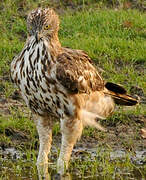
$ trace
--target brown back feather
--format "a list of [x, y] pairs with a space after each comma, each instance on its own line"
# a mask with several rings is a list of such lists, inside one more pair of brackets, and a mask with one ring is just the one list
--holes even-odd
[[57, 78], [60, 82], [69, 92], [74, 93], [79, 93], [83, 92], [88, 93], [91, 91], [99, 91], [104, 89], [104, 83], [101, 77], [98, 73], [96, 69], [92, 64], [92, 60], [90, 59], [86, 53], [80, 50], [74, 50], [66, 48], [64, 48], [64, 52], [58, 56], [57, 61], [58, 62], [56, 71], [57, 77]]

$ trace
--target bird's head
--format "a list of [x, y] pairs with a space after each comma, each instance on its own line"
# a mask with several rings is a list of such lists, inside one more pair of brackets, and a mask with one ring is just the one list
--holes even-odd
[[27, 24], [28, 32], [30, 36], [34, 36], [36, 37], [36, 41], [39, 41], [41, 39], [47, 39], [53, 37], [58, 32], [59, 28], [59, 20], [58, 16], [53, 9], [48, 8], [46, 9], [39, 8], [31, 12], [28, 16], [27, 20]]

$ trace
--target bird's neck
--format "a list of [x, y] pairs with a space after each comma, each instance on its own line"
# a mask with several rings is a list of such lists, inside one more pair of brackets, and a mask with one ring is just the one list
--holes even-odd
[[50, 53], [54, 56], [58, 56], [58, 54], [60, 54], [62, 47], [61, 49], [61, 44], [58, 37], [58, 33], [54, 34], [51, 38], [50, 36], [49, 43], [49, 47]]
[[54, 55], [58, 55], [58, 53], [60, 53], [61, 48], [61, 44], [58, 37], [58, 34], [53, 35], [50, 39], [50, 43], [51, 51], [52, 51], [56, 54]]

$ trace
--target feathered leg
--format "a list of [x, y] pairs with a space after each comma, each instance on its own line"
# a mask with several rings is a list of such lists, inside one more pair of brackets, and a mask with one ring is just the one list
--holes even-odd
[[82, 133], [83, 125], [82, 126], [82, 121], [77, 119], [73, 119], [72, 121], [61, 120], [61, 125], [62, 137], [62, 141], [60, 153], [57, 163], [57, 172], [62, 175], [63, 174], [65, 173], [66, 169], [68, 169], [68, 165], [72, 151], [73, 148], [76, 142], [80, 137]]
[[48, 155], [50, 151], [52, 140], [52, 125], [50, 119], [47, 117], [40, 117], [36, 119], [35, 120], [35, 121], [37, 129], [39, 135], [39, 139], [40, 143], [39, 152], [37, 160], [37, 165], [39, 177], [39, 179], [42, 179], [43, 177], [47, 178], [48, 176]]

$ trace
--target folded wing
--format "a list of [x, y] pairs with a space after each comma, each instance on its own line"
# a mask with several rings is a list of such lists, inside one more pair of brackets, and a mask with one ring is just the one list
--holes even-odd
[[71, 93], [89, 93], [92, 91], [99, 91], [104, 89], [104, 82], [103, 80], [97, 71], [97, 70], [93, 65], [92, 61], [84, 51], [78, 50], [73, 50], [66, 48], [65, 48], [63, 53], [58, 56], [57, 61], [58, 65], [57, 63], [56, 74], [57, 78], [64, 87]]

